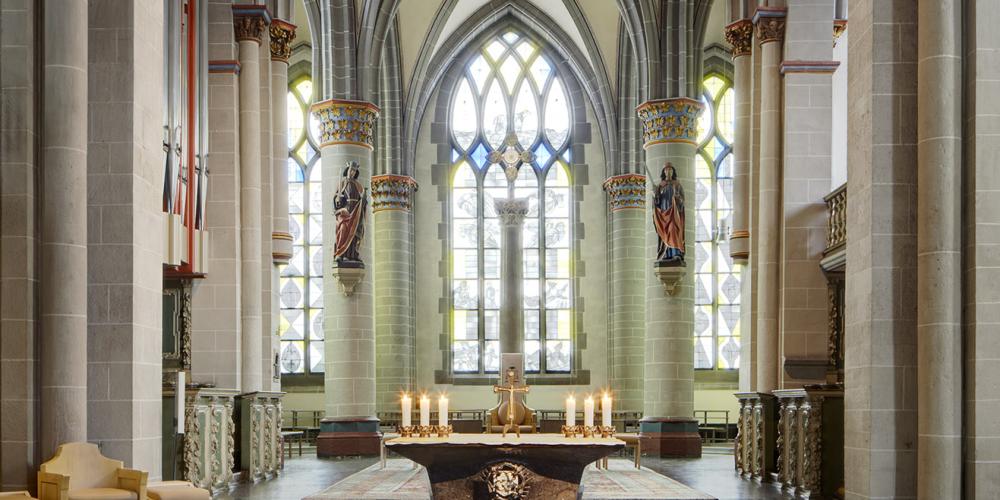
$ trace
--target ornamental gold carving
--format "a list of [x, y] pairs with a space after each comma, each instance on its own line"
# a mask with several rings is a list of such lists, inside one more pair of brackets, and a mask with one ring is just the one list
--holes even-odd
[[371, 177], [372, 207], [374, 212], [389, 210], [409, 211], [412, 206], [412, 194], [417, 188], [417, 183], [412, 177], [396, 175], [380, 175]]
[[777, 41], [782, 41], [785, 28], [785, 19], [783, 15], [781, 16], [774, 16], [760, 17], [756, 25], [756, 36], [759, 44]]
[[274, 61], [288, 62], [291, 52], [291, 42], [296, 38], [296, 26], [290, 23], [280, 20], [274, 19], [269, 27], [271, 60]]
[[233, 16], [235, 38], [237, 42], [248, 41], [253, 41], [259, 44], [262, 43], [264, 31], [267, 26], [267, 21], [265, 17], [261, 15], [251, 14], [236, 14], [235, 11]]
[[702, 109], [702, 104], [695, 100], [687, 98], [673, 98], [663, 100], [649, 101], [638, 106], [636, 110], [643, 129], [643, 147], [648, 148], [654, 144], [677, 142], [692, 144], [696, 144], [697, 130], [697, 118]]
[[311, 112], [318, 120], [320, 124], [320, 138], [321, 146], [340, 144], [359, 145], [374, 150], [374, 125], [381, 111], [378, 107], [368, 102], [330, 99], [312, 105]]
[[741, 19], [726, 26], [724, 34], [727, 41], [732, 47], [732, 56], [735, 60], [736, 57], [752, 54], [753, 22], [748, 19]]
[[490, 495], [490, 499], [503, 500], [523, 500], [528, 498], [530, 487], [531, 473], [525, 466], [510, 462], [501, 462], [492, 465], [483, 470], [482, 474]]
[[624, 174], [608, 178], [604, 184], [604, 189], [608, 194], [609, 210], [614, 211], [626, 209], [644, 209], [646, 204], [646, 176], [639, 174]]

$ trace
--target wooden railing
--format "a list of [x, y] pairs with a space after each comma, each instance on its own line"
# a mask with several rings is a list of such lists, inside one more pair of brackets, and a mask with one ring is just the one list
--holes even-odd
[[835, 250], [840, 248], [846, 243], [847, 235], [846, 216], [847, 212], [847, 185], [844, 184], [824, 197], [828, 210], [828, 223], [825, 254], [828, 254]]

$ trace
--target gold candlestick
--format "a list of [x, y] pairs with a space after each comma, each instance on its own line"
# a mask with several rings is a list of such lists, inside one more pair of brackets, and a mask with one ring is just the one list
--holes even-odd
[[448, 437], [453, 431], [453, 426], [449, 425], [443, 426], [439, 425], [435, 427], [435, 431], [438, 437]]
[[570, 438], [574, 437], [581, 432], [580, 430], [581, 426], [576, 425], [572, 426], [563, 425], [561, 428], [561, 432], [563, 433], [565, 438]]
[[412, 437], [416, 429], [416, 426], [400, 426], [399, 430], [401, 437]]
[[427, 426], [422, 425], [417, 428], [419, 437], [423, 438], [430, 437], [434, 426], [427, 425]]
[[600, 435], [603, 438], [609, 438], [614, 436], [616, 430], [614, 426], [600, 426], [596, 429], [599, 429]]

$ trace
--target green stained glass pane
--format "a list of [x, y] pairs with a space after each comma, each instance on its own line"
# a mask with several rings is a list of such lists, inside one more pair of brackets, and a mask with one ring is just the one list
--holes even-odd
[[568, 248], [546, 250], [545, 273], [547, 278], [570, 278], [570, 252]]
[[704, 83], [705, 89], [709, 96], [714, 100], [718, 96], [720, 91], [725, 85], [725, 81], [718, 77], [713, 75], [705, 79]]
[[286, 100], [286, 106], [288, 130], [287, 133], [287, 147], [292, 148], [301, 139], [305, 122], [302, 106], [292, 91], [287, 93]]
[[478, 257], [476, 249], [453, 249], [452, 277], [456, 279], [474, 279], [478, 278]]
[[299, 340], [303, 339], [304, 333], [304, 315], [302, 309], [282, 309], [279, 321], [279, 334], [283, 340]]
[[546, 339], [571, 339], [571, 311], [568, 309], [561, 309], [559, 310], [546, 310]]
[[734, 90], [731, 88], [725, 91], [719, 105], [718, 114], [718, 128], [721, 135], [726, 142], [733, 143], [734, 133], [735, 101]]
[[296, 84], [296, 90], [301, 97], [304, 103], [310, 103], [312, 98], [312, 90], [313, 86], [311, 80], [307, 79], [303, 79]]
[[456, 310], [453, 313], [453, 340], [474, 340], [478, 339], [478, 315], [476, 311]]
[[535, 53], [537, 49], [529, 42], [525, 40], [520, 43], [515, 49], [516, 51], [523, 61], [529, 61], [531, 57]]
[[463, 150], [468, 150], [475, 138], [477, 130], [477, 113], [476, 106], [471, 87], [467, 79], [463, 79], [460, 84], [452, 106], [451, 125], [452, 133], [458, 146]]
[[704, 142], [708, 138], [713, 126], [712, 122], [714, 115], [712, 103], [703, 97], [702, 96], [701, 101], [703, 109], [696, 121], [697, 127], [697, 137], [696, 142], [700, 144]]
[[506, 46], [498, 40], [494, 40], [486, 46], [485, 51], [493, 61], [498, 61], [500, 57], [504, 52], [506, 50]]
[[522, 71], [521, 65], [513, 55], [508, 55], [501, 64], [499, 71], [501, 76], [504, 81], [508, 94], [513, 95], [513, 90], [518, 79]]

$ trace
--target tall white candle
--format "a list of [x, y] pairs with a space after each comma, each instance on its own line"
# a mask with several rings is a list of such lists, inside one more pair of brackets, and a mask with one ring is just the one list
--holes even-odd
[[602, 426], [609, 427], [612, 425], [612, 400], [609, 394], [605, 393], [602, 398]]
[[412, 411], [412, 401], [409, 395], [404, 393], [401, 400], [402, 422], [402, 427], [410, 427], [412, 423], [411, 421]]
[[422, 395], [420, 401], [420, 426], [430, 426], [430, 399], [426, 395]]
[[439, 399], [438, 407], [439, 415], [439, 425], [442, 427], [446, 427], [448, 424], [448, 399], [442, 395]]
[[566, 423], [565, 425], [570, 427], [575, 425], [575, 421], [576, 403], [575, 396], [569, 396], [566, 400]]
[[584, 402], [584, 425], [588, 427], [593, 427], [594, 423], [594, 401], [592, 397], [588, 396]]

